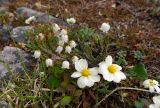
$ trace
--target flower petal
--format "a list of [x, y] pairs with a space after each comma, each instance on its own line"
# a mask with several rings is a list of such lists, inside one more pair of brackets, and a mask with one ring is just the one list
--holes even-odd
[[114, 76], [113, 75], [113, 74], [108, 73], [110, 72], [105, 72], [107, 73], [103, 74], [103, 78], [108, 81], [110, 82], [113, 81]]
[[154, 87], [158, 94], [159, 92], [160, 94], [160, 88], [159, 87], [155, 85]]
[[105, 62], [109, 65], [111, 65], [113, 61], [112, 58], [112, 56], [108, 55], [105, 60]]
[[106, 74], [107, 66], [106, 62], [102, 62], [100, 63], [99, 64], [99, 73], [102, 74]]
[[99, 69], [96, 67], [92, 68], [89, 69], [91, 73], [91, 75], [98, 75], [98, 73]]
[[85, 77], [81, 77], [77, 80], [77, 84], [79, 88], [83, 88], [87, 86], [86, 85], [87, 79]]
[[122, 70], [122, 67], [116, 64], [113, 64], [117, 67], [118, 71]]
[[160, 106], [160, 102], [159, 99], [160, 101], [160, 96], [154, 96], [153, 99], [154, 104], [159, 104]]
[[88, 68], [88, 63], [86, 59], [81, 59], [75, 62], [75, 69], [80, 72], [84, 69]]
[[155, 106], [156, 105], [153, 104], [149, 105], [149, 108], [155, 108]]
[[94, 82], [99, 82], [100, 80], [100, 76], [98, 75], [92, 76], [94, 75], [90, 76], [89, 75], [89, 79], [93, 81]]
[[73, 78], [77, 78], [81, 76], [81, 73], [79, 72], [75, 72], [70, 76]]
[[155, 89], [154, 88], [153, 86], [150, 86], [149, 89], [151, 93], [153, 93]]
[[91, 78], [86, 77], [86, 84], [88, 87], [92, 87], [94, 84], [95, 83], [91, 80], [89, 79]]

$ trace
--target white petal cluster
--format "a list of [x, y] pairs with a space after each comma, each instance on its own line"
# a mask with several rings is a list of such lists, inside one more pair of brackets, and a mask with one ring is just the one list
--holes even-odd
[[73, 56], [72, 59], [73, 64], [76, 64], [74, 63], [80, 59], [76, 56]]
[[62, 35], [61, 38], [61, 40], [65, 43], [69, 42], [68, 41], [68, 35]]
[[62, 68], [67, 69], [69, 69], [70, 65], [71, 64], [67, 61], [63, 61], [62, 66]]
[[160, 96], [154, 96], [153, 99], [154, 104], [149, 105], [149, 108], [160, 108]]
[[77, 46], [76, 42], [72, 40], [71, 42], [70, 40], [70, 46], [71, 48], [75, 48]]
[[66, 35], [67, 35], [67, 30], [63, 29], [62, 29], [59, 34], [59, 36]]
[[72, 49], [68, 44], [65, 48], [65, 52], [70, 54], [72, 50]]
[[43, 33], [39, 33], [36, 37], [38, 39], [43, 40], [44, 38], [44, 34]]
[[76, 19], [74, 18], [67, 18], [67, 20], [66, 20], [68, 24], [75, 24], [76, 23]]
[[63, 51], [63, 47], [61, 46], [59, 46], [57, 47], [55, 52], [59, 53], [59, 54]]
[[100, 80], [100, 76], [98, 74], [98, 68], [96, 67], [92, 68], [88, 68], [88, 63], [86, 59], [81, 59], [75, 62], [75, 66], [76, 72], [75, 72], [70, 76], [73, 78], [78, 78], [77, 83], [78, 87], [80, 88], [91, 87], [93, 86], [95, 82], [99, 82]]
[[63, 46], [64, 45], [64, 41], [60, 40], [59, 40], [58, 44], [59, 46]]
[[150, 92], [154, 92], [155, 91], [159, 93], [160, 93], [160, 89], [159, 86], [160, 86], [158, 81], [149, 79], [145, 80], [143, 83], [143, 85], [145, 88], [149, 88]]
[[34, 57], [36, 59], [40, 58], [41, 54], [41, 51], [37, 50], [35, 51], [34, 52], [33, 58]]
[[46, 59], [45, 64], [46, 62], [46, 67], [52, 66], [53, 64], [53, 63], [52, 59], [48, 59], [50, 58]]
[[52, 26], [54, 34], [55, 33], [57, 33], [60, 29], [61, 28], [57, 25], [59, 24], [54, 23]]
[[27, 19], [25, 21], [26, 24], [30, 24], [31, 22], [36, 20], [36, 17], [34, 16], [32, 16]]
[[103, 23], [100, 28], [100, 30], [104, 32], [104, 33], [108, 33], [108, 32], [110, 29], [110, 25], [107, 23]]
[[126, 79], [126, 78], [125, 74], [121, 71], [122, 69], [122, 67], [116, 64], [112, 64], [113, 60], [112, 62], [112, 57], [111, 56], [107, 56], [105, 60], [106, 61], [104, 61], [100, 63], [99, 64], [99, 73], [102, 74], [103, 78], [108, 81], [110, 82], [113, 81], [117, 83], [118, 83], [122, 80]]

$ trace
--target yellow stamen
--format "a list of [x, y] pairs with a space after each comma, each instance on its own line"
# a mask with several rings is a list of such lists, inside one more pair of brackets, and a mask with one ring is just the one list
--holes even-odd
[[81, 73], [82, 73], [82, 76], [87, 77], [91, 74], [90, 73], [89, 69], [83, 69]]
[[107, 68], [110, 73], [114, 73], [117, 72], [117, 68], [116, 65], [112, 64], [113, 65], [108, 66], [108, 68]]
[[154, 86], [155, 85], [153, 81], [154, 80], [149, 80], [149, 84], [150, 86]]

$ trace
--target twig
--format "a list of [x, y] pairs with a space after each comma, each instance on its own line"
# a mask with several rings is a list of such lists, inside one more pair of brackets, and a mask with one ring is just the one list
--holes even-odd
[[[136, 88], [128, 87], [118, 87], [116, 88], [111, 92], [110, 93], [105, 95], [105, 97], [104, 97], [94, 106], [95, 108], [99, 106], [102, 102], [115, 92], [119, 90], [132, 90], [145, 92], [149, 92], [150, 94], [150, 91], [148, 90]], [[153, 92], [153, 93], [158, 94], [157, 92]]]

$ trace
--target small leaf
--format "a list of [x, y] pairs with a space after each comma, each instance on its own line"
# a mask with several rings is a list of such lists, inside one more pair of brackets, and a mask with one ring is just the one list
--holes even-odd
[[49, 77], [47, 83], [48, 81], [48, 85], [50, 89], [53, 89], [59, 86], [60, 84], [60, 79], [59, 78], [54, 76], [51, 76]]
[[135, 107], [138, 108], [145, 108], [146, 106], [145, 105], [149, 102], [147, 100], [143, 99], [138, 99], [140, 100], [135, 101]]
[[62, 100], [60, 102], [62, 106], [68, 105], [71, 101], [72, 100], [71, 96], [64, 96]]
[[134, 58], [138, 60], [140, 60], [142, 57], [142, 53], [139, 51], [135, 51], [134, 54]]
[[147, 74], [147, 70], [145, 68], [144, 64], [136, 64], [129, 72], [130, 76], [133, 76], [138, 78], [138, 79], [143, 81], [146, 80], [148, 75]]

